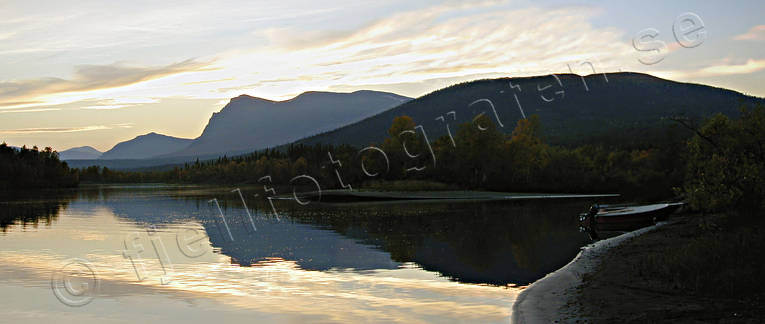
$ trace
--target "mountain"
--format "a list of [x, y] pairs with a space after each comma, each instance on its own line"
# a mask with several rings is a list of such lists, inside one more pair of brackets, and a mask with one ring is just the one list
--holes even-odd
[[[519, 103], [525, 115], [538, 114], [546, 143], [561, 145], [572, 145], [602, 141], [621, 143], [637, 139], [652, 140], [645, 132], [668, 124], [664, 117], [681, 116], [698, 119], [720, 112], [732, 117], [738, 116], [740, 105], [765, 105], [765, 99], [745, 95], [735, 91], [698, 84], [675, 82], [640, 73], [621, 72], [583, 76], [566, 74], [516, 78], [505, 78], [471, 81], [444, 88], [413, 100], [393, 94], [370, 91], [359, 91], [348, 94], [308, 92], [290, 100], [278, 102], [247, 96], [234, 97], [220, 112], [214, 114], [202, 135], [187, 147], [173, 154], [157, 156], [144, 160], [130, 160], [130, 156], [119, 160], [80, 160], [69, 164], [76, 168], [94, 165], [107, 165], [111, 168], [132, 169], [151, 167], [165, 168], [198, 158], [202, 160], [215, 158], [224, 153], [231, 155], [276, 146], [280, 143], [309, 144], [348, 144], [361, 147], [384, 139], [394, 117], [408, 115], [425, 130], [430, 141], [447, 134], [446, 121], [452, 134], [456, 134], [458, 124], [469, 122], [479, 113], [487, 114], [506, 133], [511, 133], [517, 121], [522, 117]], [[329, 105], [330, 99], [339, 97], [347, 98], [358, 97], [375, 98], [395, 108], [367, 109], [349, 119], [345, 114], [333, 120], [338, 111], [352, 111], [358, 104], [363, 108], [374, 106], [357, 102], [350, 106]], [[331, 131], [293, 141], [286, 140], [321, 131]], [[495, 114], [488, 102], [494, 104]], [[343, 126], [334, 130], [332, 125]]]
[[664, 117], [683, 116], [692, 119], [700, 119], [719, 112], [733, 117], [737, 116], [741, 105], [765, 104], [765, 99], [745, 95], [734, 91], [703, 85], [671, 81], [640, 73], [621, 72], [581, 76], [573, 74], [564, 74], [518, 78], [504, 78], [474, 81], [459, 84], [439, 90], [353, 124], [325, 133], [299, 140], [295, 144], [347, 144], [362, 147], [374, 142], [379, 143], [388, 136], [387, 131], [395, 116], [408, 115], [425, 130], [430, 142], [447, 133], [446, 122], [454, 136], [458, 124], [469, 122], [477, 115], [483, 113], [490, 117], [502, 132], [511, 133], [522, 114], [539, 116], [542, 127], [542, 133], [548, 143], [562, 145], [586, 143], [596, 137], [617, 142], [621, 140], [638, 138], [647, 130], [669, 123]]
[[72, 148], [59, 152], [59, 156], [60, 160], [85, 160], [96, 159], [100, 158], [103, 153], [90, 146], [83, 146], [81, 147], [76, 147]]
[[316, 92], [306, 92], [294, 98], [283, 101], [275, 101], [243, 95], [232, 99], [220, 112], [213, 114], [200, 137], [194, 140], [188, 147], [165, 156], [170, 157], [186, 156], [191, 157], [244, 153], [288, 143], [312, 135], [332, 130], [382, 112], [406, 102], [411, 99], [391, 93], [372, 91], [358, 91], [350, 93]]
[[151, 133], [135, 137], [134, 139], [119, 143], [108, 151], [104, 152], [100, 159], [105, 160], [128, 159], [148, 159], [172, 152], [178, 151], [187, 147], [193, 141], [189, 139], [178, 138], [159, 134], [153, 132]]

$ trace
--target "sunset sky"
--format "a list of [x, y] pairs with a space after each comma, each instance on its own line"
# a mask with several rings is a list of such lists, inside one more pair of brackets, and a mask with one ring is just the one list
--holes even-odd
[[[0, 2], [0, 140], [12, 145], [51, 146], [58, 151], [87, 144], [103, 151], [117, 143], [151, 131], [178, 137], [197, 138], [213, 112], [220, 110], [231, 97], [246, 94], [276, 100], [288, 99], [306, 90], [347, 91], [363, 89], [380, 90], [415, 97], [457, 82], [490, 77], [521, 76], [569, 72], [568, 64], [574, 66], [574, 73], [590, 74], [577, 63], [592, 61], [599, 72], [640, 71], [675, 80], [701, 83], [733, 89], [750, 95], [765, 96], [765, 1], [700, 2], [696, 1], [642, 1], [632, 5], [624, 1], [349, 1], [221, 1], [197, 2], [185, 1], [4, 1]], [[678, 16], [689, 11], [703, 20], [706, 37], [696, 48], [681, 47], [673, 35], [673, 24]], [[667, 47], [660, 62], [647, 66], [637, 60], [646, 54], [633, 48], [633, 36], [647, 28], [655, 28]]]

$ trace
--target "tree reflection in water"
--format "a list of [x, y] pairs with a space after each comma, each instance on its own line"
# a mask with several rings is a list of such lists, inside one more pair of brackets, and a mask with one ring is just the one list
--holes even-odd
[[[191, 187], [127, 187], [121, 186], [79, 190], [75, 196], [46, 200], [0, 204], [0, 218], [3, 230], [11, 224], [36, 224], [43, 218], [48, 225], [67, 204], [67, 199], [108, 207], [119, 217], [144, 226], [154, 225], [160, 228], [169, 224], [192, 221], [199, 222], [204, 228], [212, 246], [240, 266], [248, 266], [276, 259], [293, 261], [303, 269], [322, 271], [335, 269], [357, 271], [397, 268], [411, 263], [459, 282], [498, 285], [525, 285], [568, 263], [583, 245], [590, 242], [585, 233], [579, 233], [577, 214], [587, 202], [580, 200], [479, 201], [418, 201], [339, 204], [315, 203], [305, 206], [289, 201], [277, 201], [278, 220], [272, 214], [270, 205], [264, 200], [249, 198], [246, 203], [256, 223], [257, 231], [253, 232], [239, 196], [222, 190]], [[218, 198], [234, 241], [227, 235], [217, 208], [207, 202], [213, 198]]]
[[12, 195], [3, 195], [0, 199], [0, 231], [5, 232], [16, 226], [25, 229], [29, 226], [37, 228], [42, 220], [44, 225], [49, 226], [56, 220], [61, 212], [67, 208], [70, 199], [75, 195], [71, 192], [60, 192], [53, 195], [49, 193], [43, 194], [16, 193]]

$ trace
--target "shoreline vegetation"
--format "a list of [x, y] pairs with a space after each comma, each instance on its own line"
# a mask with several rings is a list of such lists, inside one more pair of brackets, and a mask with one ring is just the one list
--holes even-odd
[[57, 152], [48, 147], [42, 150], [35, 146], [30, 149], [25, 146], [20, 148], [13, 148], [3, 142], [0, 146], [0, 192], [9, 192], [28, 189], [41, 189], [70, 188], [77, 187], [79, 183], [79, 177], [78, 170], [69, 168], [66, 162], [60, 161]]
[[606, 323], [674, 323], [679, 322], [760, 323], [765, 320], [764, 285], [758, 278], [765, 268], [760, 259], [765, 252], [765, 234], [762, 230], [763, 220], [745, 220], [730, 214], [705, 214], [690, 212], [673, 216], [667, 223], [630, 232], [587, 246], [572, 262], [528, 287], [514, 305], [513, 323], [557, 322]]
[[[547, 315], [558, 320], [597, 323], [671, 323], [682, 322], [761, 323], [765, 318], [763, 303], [765, 285], [759, 278], [765, 269], [761, 257], [765, 252], [765, 236], [762, 212], [765, 206], [765, 132], [765, 112], [759, 108], [753, 111], [743, 111], [740, 119], [734, 120], [718, 115], [708, 120], [688, 143], [688, 163], [682, 191], [693, 212], [678, 218], [668, 225], [636, 235], [601, 255], [594, 255], [596, 265], [556, 282], [558, 288], [574, 287], [576, 292], [558, 290], [553, 293], [564, 294], [564, 307], [559, 308], [561, 300], [554, 298], [542, 308], [556, 313]], [[541, 315], [532, 310], [523, 317], [534, 318]], [[546, 285], [544, 278], [530, 287]]]
[[694, 213], [679, 217], [672, 223], [631, 239], [606, 252], [594, 270], [584, 274], [576, 292], [569, 297], [569, 305], [578, 311], [578, 317], [592, 323], [675, 323], [679, 320], [687, 322], [760, 323], [765, 319], [765, 308], [763, 301], [765, 284], [758, 279], [765, 269], [761, 257], [765, 252], [765, 234], [762, 230], [763, 220], [741, 220], [733, 215], [717, 214], [705, 215]]
[[588, 322], [583, 316], [580, 303], [576, 296], [577, 290], [581, 288], [581, 280], [593, 271], [601, 261], [603, 255], [610, 250], [618, 247], [622, 242], [646, 233], [666, 224], [667, 223], [659, 223], [653, 226], [646, 227], [598, 241], [581, 248], [579, 253], [567, 264], [555, 271], [536, 281], [524, 289], [518, 297], [512, 307], [512, 315], [511, 322], [520, 324], [531, 323], [557, 323]]
[[415, 122], [406, 115], [394, 119], [385, 140], [362, 149], [346, 145], [289, 145], [279, 149], [269, 149], [235, 157], [222, 157], [215, 160], [193, 162], [165, 171], [123, 171], [93, 166], [79, 170], [80, 181], [100, 183], [134, 183], [151, 182], [242, 185], [252, 184], [307, 187], [314, 191], [347, 188], [389, 191], [412, 191], [475, 190], [505, 192], [566, 193], [586, 194], [593, 193], [618, 193], [632, 200], [652, 201], [673, 199], [676, 195], [675, 187], [681, 186], [685, 167], [684, 148], [692, 133], [675, 125], [657, 131], [659, 140], [620, 146], [591, 144], [573, 147], [553, 146], [545, 143], [540, 134], [541, 124], [536, 116], [520, 120], [511, 134], [503, 134], [487, 115], [479, 115], [473, 122], [461, 124], [454, 133], [435, 139], [427, 139], [417, 132]]

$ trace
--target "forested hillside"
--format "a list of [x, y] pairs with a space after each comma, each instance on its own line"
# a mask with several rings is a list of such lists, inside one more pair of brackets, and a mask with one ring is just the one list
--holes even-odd
[[596, 141], [613, 143], [642, 145], [656, 139], [647, 137], [669, 124], [663, 117], [681, 116], [698, 121], [717, 113], [736, 118], [741, 105], [752, 107], [757, 104], [765, 103], [765, 99], [748, 96], [734, 91], [702, 85], [676, 82], [638, 73], [605, 73], [582, 77], [572, 74], [566, 74], [518, 78], [505, 78], [473, 81], [444, 88], [359, 122], [326, 133], [300, 140], [297, 144], [347, 144], [361, 147], [373, 142], [381, 142], [385, 137], [391, 120], [398, 116], [410, 116], [416, 125], [421, 125], [429, 137], [434, 138], [447, 134], [447, 124], [453, 132], [457, 125], [470, 121], [481, 113], [490, 117], [501, 133], [510, 134], [518, 121], [525, 116], [538, 115], [541, 123], [540, 135], [549, 143], [555, 145], [581, 145]]
[[632, 149], [609, 148], [599, 145], [585, 145], [573, 148], [549, 145], [540, 138], [541, 121], [537, 115], [518, 121], [510, 135], [502, 133], [488, 116], [481, 116], [473, 122], [460, 124], [452, 137], [445, 135], [437, 139], [428, 139], [414, 131], [416, 125], [409, 116], [394, 118], [384, 142], [361, 149], [347, 145], [292, 145], [283, 150], [267, 150], [232, 158], [224, 157], [211, 161], [190, 163], [166, 172], [126, 172], [94, 167], [82, 170], [83, 181], [119, 182], [160, 182], [239, 184], [268, 184], [301, 187], [313, 190], [376, 187], [380, 184], [398, 181], [440, 183], [455, 188], [526, 192], [566, 192], [589, 193], [616, 192], [643, 199], [671, 198], [674, 194], [673, 187], [680, 185], [683, 179], [685, 162], [683, 154], [686, 140], [690, 135], [689, 131], [676, 126], [664, 129], [663, 138], [650, 148]]

